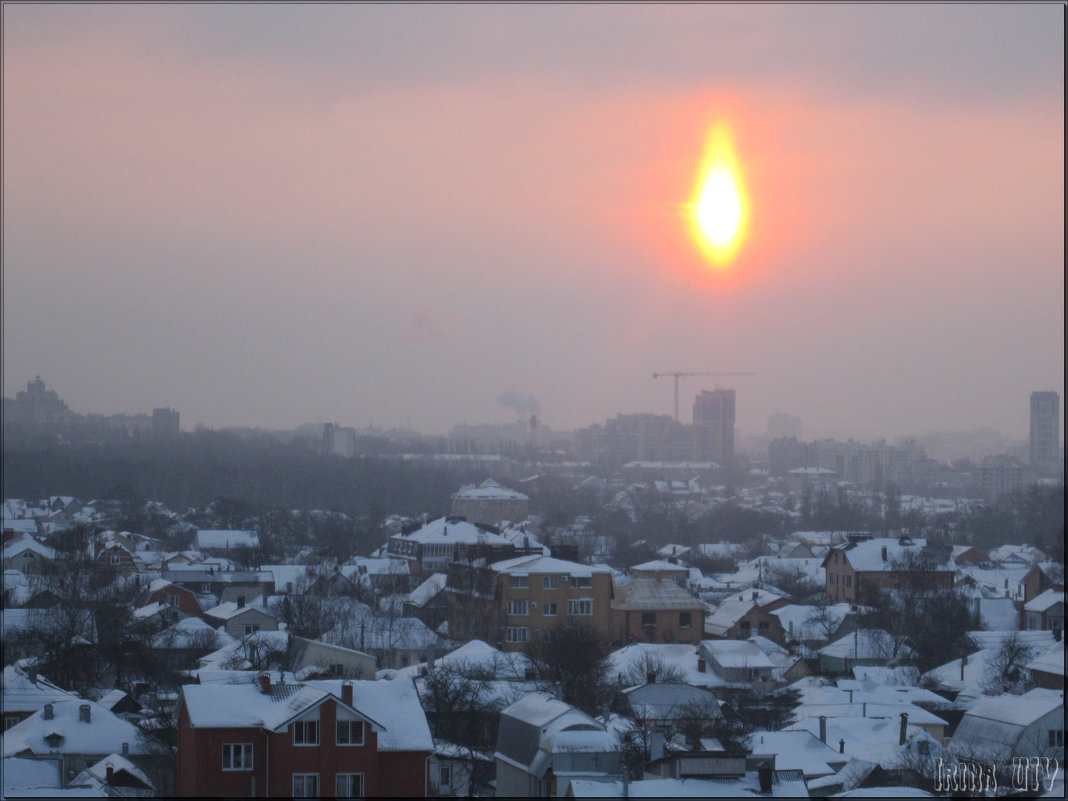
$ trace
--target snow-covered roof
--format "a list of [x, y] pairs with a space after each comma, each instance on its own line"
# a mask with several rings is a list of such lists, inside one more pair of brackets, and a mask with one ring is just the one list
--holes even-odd
[[1063, 606], [1065, 601], [1065, 592], [1061, 590], [1048, 589], [1037, 596], [1027, 603], [1024, 607], [1026, 611], [1039, 613], [1047, 611], [1059, 603]]
[[452, 495], [452, 500], [529, 500], [528, 496], [522, 493], [504, 488], [492, 479], [487, 479], [477, 487], [465, 487]]
[[716, 636], [722, 636], [756, 605], [766, 606], [784, 597], [762, 589], [748, 589], [741, 592], [728, 596], [722, 600], [719, 606], [705, 622], [705, 631]]
[[[826, 720], [827, 742], [834, 749], [840, 748], [840, 739], [845, 741], [843, 754], [847, 757], [857, 756], [884, 766], [897, 766], [902, 750], [913, 741], [927, 741], [933, 756], [941, 746], [927, 731], [912, 721], [911, 716], [906, 729], [906, 746], [900, 746], [900, 719], [896, 717], [830, 717]], [[786, 730], [803, 730], [819, 737], [820, 723], [818, 717], [807, 717], [785, 727]]]
[[510, 541], [487, 529], [467, 521], [451, 517], [444, 517], [428, 522], [420, 528], [407, 534], [394, 534], [393, 538], [425, 544], [466, 544], [509, 545]]
[[24, 552], [31, 551], [43, 558], [50, 560], [55, 560], [56, 556], [55, 549], [43, 544], [28, 534], [25, 534], [12, 540], [3, 546], [3, 558], [6, 560], [14, 557]]
[[[664, 581], [653, 578], [633, 578], [624, 585], [617, 587], [616, 598], [611, 601], [611, 608], [621, 610], [699, 610], [703, 612], [710, 609], [709, 605], [692, 595], [673, 581], [668, 580]], [[695, 625], [702, 621], [694, 621]]]
[[664, 560], [654, 560], [635, 565], [629, 568], [630, 571], [644, 571], [651, 572], [655, 571], [674, 572], [681, 572], [688, 573], [689, 569], [687, 566], [674, 563]]
[[[846, 635], [819, 649], [818, 653], [826, 657], [845, 659], [889, 659], [895, 655], [895, 641], [892, 635], [882, 629], [860, 629]], [[915, 652], [905, 643], [900, 643], [896, 652], [898, 658], [910, 655]]]
[[1062, 726], [1064, 720], [1063, 691], [1036, 688], [1022, 695], [1008, 694], [982, 697], [964, 714], [953, 736], [954, 748], [980, 759], [1002, 760], [1013, 754], [1024, 755], [1033, 754], [1035, 749], [1046, 747], [1046, 731], [1036, 731], [1036, 743], [1020, 742], [1028, 728], [1047, 716], [1055, 716]]
[[608, 752], [618, 749], [618, 744], [613, 736], [606, 731], [584, 730], [559, 731], [552, 739], [552, 750], [553, 754], [578, 752], [589, 753], [599, 753]]
[[256, 599], [252, 599], [252, 603], [246, 603], [242, 605], [232, 601], [226, 602], [205, 611], [205, 614], [210, 616], [219, 620], [229, 620], [246, 613], [250, 611], [255, 611], [276, 618], [277, 616], [272, 610], [261, 604], [255, 603]]
[[1028, 670], [1048, 673], [1063, 676], [1065, 675], [1065, 648], [1062, 643], [1041, 653], [1026, 666]]
[[[757, 772], [747, 772], [743, 776], [719, 779], [673, 778], [630, 781], [625, 788], [622, 781], [601, 781], [585, 779], [573, 779], [570, 783], [570, 792], [577, 798], [744, 798], [761, 795], [759, 778]], [[783, 798], [808, 798], [806, 783], [799, 771], [774, 771], [772, 777], [772, 792], [764, 797]]]
[[611, 678], [632, 674], [644, 675], [648, 669], [663, 666], [681, 674], [681, 680], [693, 686], [710, 688], [724, 686], [727, 682], [708, 665], [704, 671], [698, 669], [699, 656], [695, 648], [689, 644], [632, 643], [610, 653], [607, 659], [606, 673]]
[[44, 704], [59, 701], [77, 699], [77, 694], [61, 688], [39, 675], [33, 680], [22, 670], [13, 665], [4, 667], [3, 676], [3, 686], [2, 707], [5, 711], [18, 712], [36, 711], [42, 709]]
[[[14, 756], [29, 751], [39, 756], [54, 752], [65, 754], [102, 754], [121, 752], [124, 744], [128, 745], [130, 753], [137, 755], [146, 752], [136, 727], [94, 702], [84, 699], [52, 701], [53, 719], [45, 720], [43, 709], [4, 732], [3, 740], [3, 756]], [[80, 708], [88, 704], [90, 716], [89, 723], [79, 719]], [[53, 734], [61, 736], [50, 743], [46, 738]]]
[[[924, 569], [934, 571], [954, 571], [956, 567], [949, 547], [941, 548], [928, 544], [927, 539], [891, 538], [884, 537], [852, 542], [832, 549], [824, 559], [829, 559], [834, 552], [842, 552], [854, 570], [860, 572], [881, 572], [897, 570], [903, 564], [912, 559], [930, 560], [930, 565]], [[885, 548], [886, 558], [882, 557]]]
[[237, 641], [223, 629], [215, 629], [198, 617], [188, 617], [180, 620], [155, 636], [152, 642], [153, 648], [162, 648], [181, 649], [201, 647], [220, 649]]
[[1059, 707], [1063, 707], [1064, 700], [1062, 692], [1043, 688], [1036, 688], [1022, 695], [1006, 694], [981, 698], [966, 714], [965, 717], [984, 718], [1020, 726], [1026, 726]]
[[6, 798], [21, 797], [27, 790], [44, 789], [54, 790], [59, 788], [61, 782], [58, 761], [16, 757], [4, 757], [2, 761], [3, 775], [3, 793]]
[[780, 730], [778, 731], [756, 731], [749, 737], [749, 747], [754, 757], [774, 755], [776, 769], [801, 770], [806, 779], [836, 773], [835, 769], [831, 765], [840, 765], [843, 759], [842, 755], [808, 731], [798, 730]]
[[748, 640], [704, 640], [701, 644], [702, 649], [723, 668], [770, 668], [775, 667], [773, 663], [759, 646]]
[[[114, 773], [125, 772], [145, 785], [147, 789], [154, 789], [154, 786], [146, 774], [129, 760], [119, 754], [111, 754], [89, 767], [83, 772], [99, 781], [106, 783], [108, 778], [107, 773], [109, 767]], [[79, 784], [78, 777], [71, 783], [75, 785]]]
[[605, 566], [595, 565], [584, 565], [574, 562], [541, 555], [525, 555], [494, 563], [490, 566], [495, 571], [512, 575], [545, 574], [566, 574], [572, 577], [591, 577], [596, 573], [610, 574], [611, 570]]
[[421, 608], [440, 593], [445, 587], [447, 580], [446, 574], [440, 573], [433, 573], [417, 587], [408, 594], [406, 602], [415, 606]]
[[311, 569], [308, 565], [270, 564], [260, 566], [260, 571], [270, 573], [273, 578], [274, 587], [278, 590], [284, 590], [290, 582], [296, 587], [300, 586]]
[[255, 548], [259, 546], [259, 540], [257, 532], [246, 530], [198, 530], [196, 536], [196, 544], [198, 548], [215, 549], [226, 549], [238, 547], [244, 547]]
[[[840, 603], [821, 607], [808, 605], [788, 604], [770, 612], [778, 618], [789, 639], [796, 640], [827, 640], [836, 630], [851, 610], [850, 603]], [[821, 614], [823, 618], [817, 619]]]

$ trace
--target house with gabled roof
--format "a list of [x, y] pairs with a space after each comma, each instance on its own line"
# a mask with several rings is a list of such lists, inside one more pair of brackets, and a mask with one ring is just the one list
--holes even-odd
[[584, 712], [551, 696], [540, 693], [531, 693], [502, 710], [495, 755], [497, 779], [496, 795], [502, 797], [564, 796], [571, 781], [596, 777], [602, 779], [619, 778], [622, 770], [616, 741], [605, 729], [604, 725]]
[[1045, 630], [1064, 631], [1065, 611], [1065, 591], [1049, 589], [1034, 598], [1024, 605], [1025, 623], [1026, 630]]
[[656, 578], [631, 578], [628, 582], [615, 585], [611, 606], [613, 621], [613, 638], [616, 642], [625, 643], [637, 641], [670, 643], [681, 642], [699, 643], [704, 635], [704, 620], [710, 606], [692, 595], [673, 580], [657, 574]]
[[1064, 760], [1064, 741], [1065, 719], [1063, 692], [1037, 687], [1022, 695], [1005, 694], [980, 698], [965, 714], [952, 737], [952, 750], [960, 756], [1004, 763], [1014, 756], [1047, 757]]
[[779, 642], [783, 641], [784, 632], [778, 618], [771, 614], [775, 610], [790, 603], [786, 597], [761, 589], [749, 589], [724, 597], [720, 604], [705, 621], [704, 629], [707, 638], [732, 639], [747, 639], [751, 636], [757, 634]]
[[825, 556], [822, 564], [826, 572], [825, 590], [828, 601], [861, 604], [875, 601], [882, 590], [899, 589], [912, 585], [929, 590], [953, 589], [956, 567], [951, 554], [951, 546], [933, 543], [925, 539], [897, 538], [868, 538], [863, 535], [852, 535], [845, 544], [833, 547]]
[[262, 673], [251, 683], [184, 685], [175, 711], [178, 731], [178, 795], [188, 797], [221, 796], [270, 797], [348, 797], [381, 796], [422, 797], [428, 793], [427, 763], [435, 747], [414, 684], [410, 681], [318, 681], [274, 683], [271, 674]]
[[5, 542], [3, 549], [3, 565], [5, 570], [16, 570], [26, 573], [45, 573], [52, 571], [56, 558], [56, 550], [38, 541], [35, 537], [28, 534], [24, 534]]

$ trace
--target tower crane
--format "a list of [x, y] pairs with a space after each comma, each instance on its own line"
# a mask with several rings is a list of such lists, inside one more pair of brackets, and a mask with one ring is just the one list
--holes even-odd
[[688, 372], [669, 371], [665, 372], [653, 373], [652, 377], [655, 379], [661, 377], [674, 377], [674, 420], [679, 422], [679, 381], [680, 377], [706, 376], [742, 376], [755, 375], [755, 373], [749, 372]]

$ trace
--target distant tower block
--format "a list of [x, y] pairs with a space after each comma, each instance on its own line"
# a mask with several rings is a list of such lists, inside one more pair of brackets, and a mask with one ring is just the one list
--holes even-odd
[[158, 439], [176, 436], [179, 432], [179, 412], [169, 408], [154, 408], [152, 415], [152, 424], [153, 436]]
[[1060, 456], [1059, 439], [1059, 394], [1054, 391], [1036, 391], [1031, 394], [1030, 401], [1030, 461], [1032, 465], [1048, 465], [1057, 462]]
[[728, 468], [733, 463], [736, 393], [731, 389], [703, 390], [695, 400], [694, 406], [693, 423], [696, 430], [698, 457], [702, 460], [710, 460]]

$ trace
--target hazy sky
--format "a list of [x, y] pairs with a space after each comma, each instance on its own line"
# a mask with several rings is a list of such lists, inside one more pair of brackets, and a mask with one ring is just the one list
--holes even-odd
[[[756, 375], [717, 380], [736, 389], [738, 426], [762, 434], [771, 413], [800, 415], [807, 437], [833, 432], [865, 438], [987, 426], [1025, 437], [1029, 393], [1064, 386], [1064, 9], [1062, 5], [323, 5], [25, 5], [3, 4], [3, 391], [10, 398], [38, 373], [78, 412], [137, 413], [165, 404], [180, 410], [183, 425], [288, 427], [323, 420], [445, 433], [456, 423], [507, 422], [536, 405], [546, 426], [582, 427], [625, 412], [672, 413], [672, 380], [650, 377], [660, 371], [747, 371]], [[749, 238], [728, 272], [708, 270], [685, 219], [709, 130], [720, 122], [732, 131], [752, 206]], [[682, 379], [684, 420], [696, 393], [717, 378]]]

